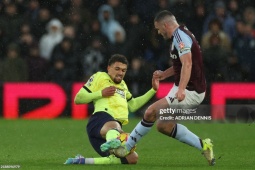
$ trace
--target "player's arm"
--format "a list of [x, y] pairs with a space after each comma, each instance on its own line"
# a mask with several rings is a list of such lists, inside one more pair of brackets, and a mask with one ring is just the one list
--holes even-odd
[[116, 90], [116, 87], [113, 86], [107, 87], [102, 90], [96, 91], [97, 92], [92, 92], [85, 86], [83, 86], [76, 95], [74, 100], [75, 104], [84, 104], [92, 102], [94, 100], [101, 99], [99, 98], [113, 96]]
[[183, 32], [179, 31], [181, 32], [178, 32], [180, 38], [176, 39], [173, 40], [174, 44], [177, 49], [182, 66], [181, 70], [180, 77], [179, 85], [177, 93], [175, 94], [178, 101], [182, 101], [185, 97], [185, 90], [190, 79], [192, 67], [192, 56], [191, 49], [193, 41], [192, 40], [188, 35]]
[[174, 75], [174, 70], [172, 66], [171, 67], [167, 69], [164, 71], [158, 70], [153, 73], [153, 77], [159, 79], [159, 80], [163, 80], [169, 77]]
[[152, 88], [147, 92], [143, 95], [138, 97], [134, 98], [131, 97], [128, 101], [128, 106], [130, 111], [133, 112], [134, 112], [140, 108], [145, 104], [154, 96], [158, 89], [159, 85], [159, 80], [154, 78], [153, 76], [152, 81]]
[[189, 53], [187, 53], [180, 57], [180, 58], [182, 65], [181, 73], [180, 77], [179, 88], [181, 90], [185, 90], [190, 79], [192, 66], [192, 56], [190, 51]]
[[88, 88], [85, 87], [87, 86], [83, 86], [76, 95], [74, 100], [75, 104], [84, 104], [92, 102], [92, 101], [97, 99], [102, 98], [102, 91], [91, 92]]

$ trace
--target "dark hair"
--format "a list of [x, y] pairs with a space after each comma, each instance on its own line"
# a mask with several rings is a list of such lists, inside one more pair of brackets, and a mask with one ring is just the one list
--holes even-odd
[[116, 62], [120, 62], [127, 65], [128, 67], [128, 62], [127, 58], [123, 55], [119, 54], [116, 54], [112, 55], [108, 62], [108, 66], [109, 66], [115, 63]]
[[154, 22], [157, 22], [162, 20], [163, 19], [167, 16], [173, 16], [173, 15], [170, 11], [166, 10], [164, 10], [159, 12], [158, 12], [155, 17], [154, 20]]
[[208, 25], [210, 30], [213, 25], [217, 25], [221, 31], [223, 29], [222, 26], [222, 24], [220, 20], [216, 18], [215, 18], [211, 20]]

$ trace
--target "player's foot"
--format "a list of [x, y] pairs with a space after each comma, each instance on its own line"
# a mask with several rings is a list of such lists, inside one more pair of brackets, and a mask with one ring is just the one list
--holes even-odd
[[211, 139], [207, 138], [203, 140], [202, 139], [203, 147], [203, 151], [202, 153], [207, 160], [210, 166], [216, 165], [214, 164], [216, 163], [215, 160], [213, 152], [213, 145]]
[[110, 151], [108, 150], [119, 148], [117, 147], [121, 146], [121, 141], [118, 139], [113, 139], [111, 140], [110, 140], [104, 143], [100, 146], [101, 151], [103, 152]]
[[85, 164], [85, 158], [81, 155], [77, 154], [79, 155], [75, 156], [75, 158], [68, 158], [65, 162], [64, 164]]

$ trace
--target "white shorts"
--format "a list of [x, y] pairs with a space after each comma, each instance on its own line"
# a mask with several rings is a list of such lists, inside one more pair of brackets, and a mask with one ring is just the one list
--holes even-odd
[[170, 107], [172, 105], [178, 106], [179, 105], [186, 107], [193, 107], [198, 105], [203, 101], [205, 96], [205, 92], [201, 93], [200, 94], [195, 91], [190, 91], [186, 89], [185, 90], [185, 95], [186, 93], [184, 100], [180, 102], [177, 100], [175, 95], [178, 90], [178, 86], [174, 85], [173, 85], [172, 89], [169, 92], [166, 97], [165, 97]]

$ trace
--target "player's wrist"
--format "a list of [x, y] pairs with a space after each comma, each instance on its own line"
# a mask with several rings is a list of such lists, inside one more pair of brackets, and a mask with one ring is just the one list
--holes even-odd
[[154, 89], [154, 87], [153, 87], [149, 90], [151, 91], [155, 93], [156, 93], [158, 89]]

